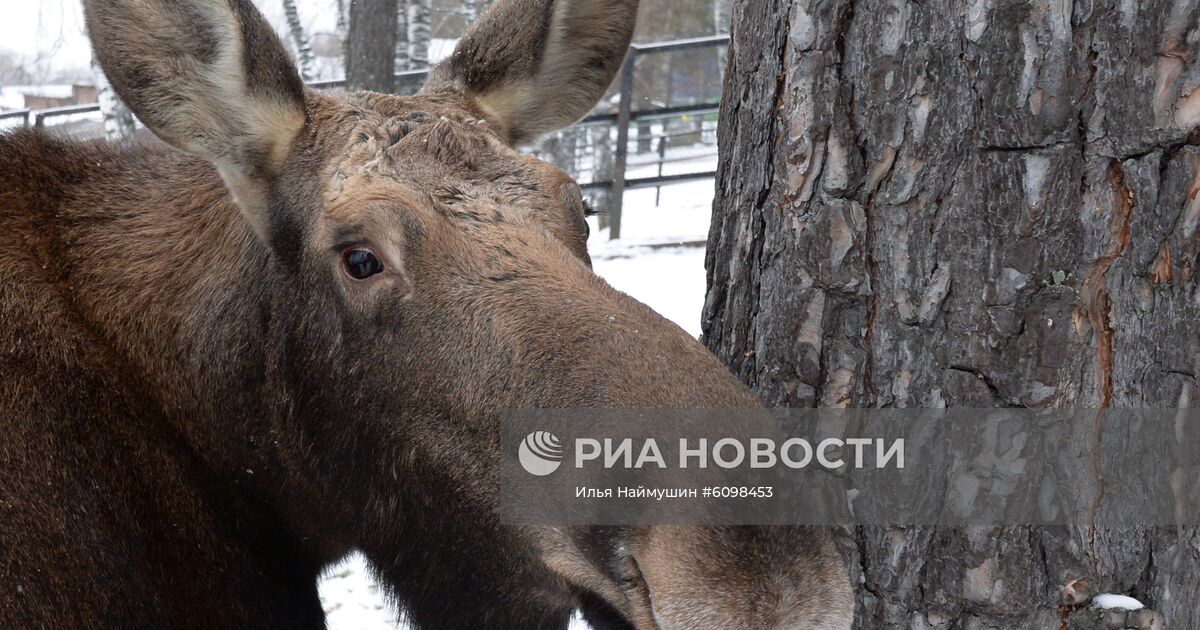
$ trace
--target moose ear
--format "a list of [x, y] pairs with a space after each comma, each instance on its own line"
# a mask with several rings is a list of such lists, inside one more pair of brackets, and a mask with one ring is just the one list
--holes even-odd
[[461, 39], [452, 57], [434, 69], [425, 91], [450, 88], [465, 92], [497, 123], [511, 144], [527, 143], [542, 134], [565, 127], [585, 115], [604, 94], [623, 61], [631, 39], [639, 0], [498, 0]]
[[266, 196], [269, 183], [306, 120], [304, 85], [273, 30], [249, 0], [84, 0], [86, 21], [96, 56], [116, 91], [143, 123], [167, 143], [207, 159], [215, 165], [259, 237], [267, 240]]

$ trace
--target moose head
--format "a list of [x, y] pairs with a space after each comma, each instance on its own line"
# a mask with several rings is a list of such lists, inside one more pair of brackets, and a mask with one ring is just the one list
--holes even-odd
[[[638, 0], [499, 0], [463, 38], [450, 59], [433, 69], [425, 89], [412, 98], [370, 93], [321, 93], [305, 88], [276, 35], [248, 0], [85, 0], [87, 24], [100, 63], [120, 95], [156, 137], [197, 158], [174, 163], [201, 174], [215, 168], [227, 191], [188, 211], [227, 217], [228, 228], [205, 236], [158, 233], [165, 282], [190, 280], [174, 326], [153, 356], [131, 356], [201, 460], [262, 500], [257, 509], [277, 513], [287, 547], [328, 564], [352, 549], [362, 550], [412, 622], [422, 628], [563, 628], [576, 608], [599, 628], [848, 628], [852, 605], [844, 570], [827, 534], [816, 529], [729, 527], [547, 528], [503, 526], [499, 517], [498, 419], [503, 410], [535, 408], [733, 408], [758, 406], [757, 399], [692, 337], [594, 275], [586, 249], [585, 205], [577, 184], [559, 169], [517, 151], [518, 145], [579, 119], [600, 99], [621, 63], [633, 29]], [[130, 312], [117, 318], [127, 338], [163, 332]], [[183, 375], [158, 366], [185, 365]]]

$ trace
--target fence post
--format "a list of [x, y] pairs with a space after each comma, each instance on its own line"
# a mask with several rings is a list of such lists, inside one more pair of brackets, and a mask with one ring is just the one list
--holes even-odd
[[610, 240], [620, 239], [621, 220], [626, 179], [626, 169], [628, 154], [628, 140], [632, 109], [632, 101], [634, 82], [634, 74], [638, 53], [637, 47], [631, 47], [621, 71], [619, 105], [617, 120], [617, 141], [614, 162], [613, 184], [610, 193], [609, 225], [610, 229]]

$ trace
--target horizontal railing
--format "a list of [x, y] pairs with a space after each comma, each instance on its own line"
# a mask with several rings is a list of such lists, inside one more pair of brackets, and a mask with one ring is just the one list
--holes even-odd
[[[397, 84], [401, 85], [408, 82], [424, 81], [429, 73], [429, 69], [420, 69], [397, 72], [394, 76]], [[339, 80], [317, 81], [310, 82], [307, 84], [315, 89], [338, 89], [346, 87], [346, 79]]]
[[32, 110], [26, 109], [18, 109], [0, 113], [0, 121], [18, 118], [21, 119], [21, 126], [28, 126], [28, 117]]
[[100, 106], [97, 102], [88, 104], [70, 105], [34, 111], [32, 114], [33, 120], [33, 126], [40, 128], [45, 126], [45, 119], [56, 117], [100, 112]]

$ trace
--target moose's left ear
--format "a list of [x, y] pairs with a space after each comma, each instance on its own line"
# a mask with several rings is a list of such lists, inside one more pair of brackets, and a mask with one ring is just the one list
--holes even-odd
[[104, 71], [123, 100], [154, 133], [168, 143], [209, 160], [216, 166], [257, 235], [269, 243], [266, 196], [270, 178], [276, 173], [291, 144], [306, 122], [305, 87], [275, 33], [249, 0], [84, 0], [86, 20], [93, 47]]
[[434, 69], [425, 90], [457, 89], [466, 93], [498, 124], [511, 145], [531, 141], [540, 135], [567, 126], [586, 114], [605, 93], [628, 50], [636, 18], [639, 0], [498, 0], [460, 41], [452, 57]]

